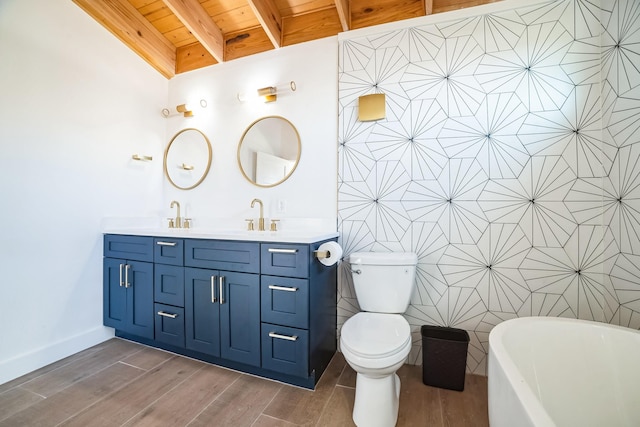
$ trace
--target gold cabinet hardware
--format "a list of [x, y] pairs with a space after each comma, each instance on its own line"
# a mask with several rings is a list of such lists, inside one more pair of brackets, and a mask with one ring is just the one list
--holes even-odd
[[133, 154], [132, 157], [133, 160], [140, 161], [152, 161], [153, 159], [153, 157], [144, 155]]

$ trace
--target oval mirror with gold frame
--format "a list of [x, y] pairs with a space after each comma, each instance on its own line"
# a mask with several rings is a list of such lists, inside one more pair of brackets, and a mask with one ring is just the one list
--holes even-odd
[[211, 166], [212, 156], [212, 148], [209, 140], [200, 130], [193, 128], [187, 128], [178, 132], [170, 141], [165, 151], [164, 158], [164, 168], [165, 174], [170, 183], [179, 189], [188, 190], [195, 188], [204, 180], [208, 173]]
[[300, 160], [301, 148], [300, 138], [297, 130], [291, 122], [281, 116], [267, 116], [254, 121], [245, 131], [240, 141], [237, 154], [239, 167], [245, 178], [255, 185], [262, 187], [272, 187], [280, 184], [289, 178], [295, 170]]

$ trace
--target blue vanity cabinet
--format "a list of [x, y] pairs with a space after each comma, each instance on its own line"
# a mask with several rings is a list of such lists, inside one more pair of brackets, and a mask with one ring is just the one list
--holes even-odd
[[117, 336], [237, 370], [313, 389], [336, 351], [336, 315], [337, 266], [323, 266], [313, 254], [323, 242], [301, 243], [224, 240], [184, 237], [158, 237], [106, 234], [104, 240], [104, 324], [115, 328]]
[[134, 335], [154, 339], [153, 290], [153, 239], [149, 237], [117, 235], [107, 235], [104, 239], [103, 280], [103, 324]]
[[260, 288], [259, 263], [259, 243], [188, 239], [185, 243], [185, 265], [186, 289], [185, 293], [186, 339], [186, 347], [195, 350], [228, 360], [254, 366], [260, 366]]

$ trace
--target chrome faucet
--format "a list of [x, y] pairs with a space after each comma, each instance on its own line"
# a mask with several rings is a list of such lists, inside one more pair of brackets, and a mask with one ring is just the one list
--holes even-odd
[[255, 204], [255, 203], [259, 203], [260, 207], [260, 216], [258, 222], [258, 230], [261, 231], [265, 231], [265, 223], [263, 213], [263, 202], [259, 199], [256, 198], [252, 200], [251, 204], [251, 208], [253, 208]]
[[[179, 202], [175, 201], [171, 201], [170, 208], [176, 207], [177, 208], [177, 212], [174, 225], [175, 228], [182, 228], [182, 219], [180, 215], [180, 206]], [[170, 227], [171, 229], [171, 224]]]

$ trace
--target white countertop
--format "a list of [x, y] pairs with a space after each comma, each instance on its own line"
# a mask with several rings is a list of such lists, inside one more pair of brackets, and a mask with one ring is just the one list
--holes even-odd
[[244, 241], [284, 242], [295, 243], [311, 243], [334, 238], [338, 236], [338, 231], [329, 232], [315, 231], [311, 230], [307, 231], [300, 230], [292, 231], [275, 231], [277, 232], [263, 231], [223, 230], [187, 229], [151, 228], [108, 227], [102, 230], [104, 234], [118, 234], [162, 237], [185, 238], [227, 240]]
[[340, 234], [332, 229], [335, 225], [335, 220], [325, 220], [310, 218], [283, 219], [278, 225], [279, 230], [275, 232], [267, 231], [249, 231], [245, 229], [246, 223], [242, 220], [233, 219], [207, 218], [197, 218], [191, 229], [172, 229], [168, 227], [165, 221], [155, 217], [106, 217], [102, 219], [101, 229], [104, 234], [117, 234], [162, 237], [206, 239], [248, 241], [303, 243], [307, 244], [335, 238]]

